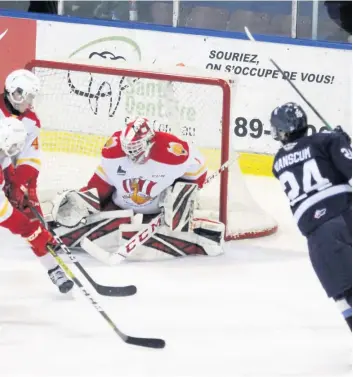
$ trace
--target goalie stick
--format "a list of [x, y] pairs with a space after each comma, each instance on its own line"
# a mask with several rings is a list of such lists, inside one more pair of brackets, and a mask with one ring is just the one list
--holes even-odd
[[[94, 288], [98, 294], [105, 296], [116, 297], [121, 297], [134, 295], [138, 291], [135, 285], [123, 286], [118, 287], [116, 286], [107, 286], [99, 284], [93, 280], [93, 279], [88, 273], [77, 259], [72, 253], [69, 247], [67, 247], [61, 239], [61, 238], [56, 235], [55, 236], [55, 232], [51, 232], [62, 250], [68, 255], [70, 259], [75, 265], [82, 274]], [[44, 226], [46, 226], [45, 222], [43, 218], [38, 211], [34, 208], [31, 209], [35, 215]]]
[[[120, 246], [116, 252], [110, 253], [94, 243], [85, 237], [81, 242], [81, 247], [90, 255], [103, 263], [110, 265], [116, 265], [125, 259], [126, 255], [130, 254], [140, 246], [142, 245], [154, 235], [163, 222], [164, 216], [163, 212], [161, 212], [147, 224], [145, 228], [136, 233], [126, 244]], [[231, 166], [237, 159], [237, 156], [234, 157], [226, 162], [216, 171], [207, 178], [200, 190], [225, 170]]]
[[[110, 326], [113, 330], [124, 342], [128, 344], [150, 348], [154, 348], [159, 349], [165, 347], [165, 342], [163, 339], [155, 338], [146, 338], [136, 337], [130, 336], [121, 331], [103, 309], [98, 302], [84, 286], [71, 270], [60, 257], [56, 254], [55, 250], [51, 246], [47, 246], [47, 250], [54, 258], [67, 275], [75, 284], [79, 289], [83, 295], [92, 305], [100, 314]], [[60, 238], [53, 234], [53, 236], [58, 243], [60, 248], [67, 254], [66, 248], [67, 249], [66, 245], [61, 242]], [[73, 262], [77, 259], [70, 253], [68, 253], [70, 258]], [[38, 213], [33, 207], [32, 210], [34, 213]]]
[[[284, 72], [279, 66], [273, 59], [269, 57], [269, 60], [282, 75], [283, 77], [291, 86], [303, 100], [311, 109], [324, 124], [328, 129], [328, 130], [332, 130], [332, 128], [329, 124], [315, 108], [304, 96], [294, 84], [284, 73]], [[256, 41], [249, 29], [245, 26], [244, 29], [246, 34], [250, 41], [255, 42], [257, 42]]]

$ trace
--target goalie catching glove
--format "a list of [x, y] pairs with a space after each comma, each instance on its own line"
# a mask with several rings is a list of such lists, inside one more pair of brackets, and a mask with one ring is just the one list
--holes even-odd
[[96, 189], [91, 189], [82, 192], [71, 190], [60, 193], [50, 204], [42, 207], [46, 210], [45, 217], [51, 228], [63, 241], [67, 246], [72, 247], [79, 246], [82, 239], [86, 237], [90, 240], [95, 242], [102, 247], [116, 247], [121, 238], [119, 228], [121, 224], [130, 223], [134, 221], [133, 210], [121, 210], [102, 212], [99, 211], [100, 207], [98, 195]]

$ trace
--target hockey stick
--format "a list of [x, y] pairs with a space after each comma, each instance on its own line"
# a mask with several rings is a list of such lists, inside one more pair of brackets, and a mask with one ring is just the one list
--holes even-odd
[[[282, 75], [282, 76], [291, 86], [303, 100], [311, 109], [324, 124], [329, 130], [332, 130], [332, 128], [329, 124], [315, 108], [304, 96], [294, 84], [287, 76], [285, 76], [284, 72], [273, 59], [269, 57], [269, 60]], [[246, 26], [244, 29], [246, 34], [250, 41], [255, 42], [256, 42], [255, 38], [253, 36], [250, 31]]]
[[[122, 261], [135, 250], [142, 245], [154, 235], [163, 222], [164, 216], [163, 212], [162, 212], [154, 218], [142, 229], [131, 238], [130, 238], [126, 244], [120, 246], [116, 252], [112, 253], [111, 254], [85, 237], [81, 242], [81, 246], [90, 255], [103, 263], [110, 265], [116, 265]], [[197, 190], [201, 190], [204, 186], [208, 184], [221, 173], [228, 168], [237, 160], [237, 156], [234, 157], [226, 162], [216, 171], [206, 179], [202, 187]]]
[[127, 255], [142, 245], [154, 235], [163, 222], [164, 214], [160, 213], [147, 224], [145, 228], [142, 229], [138, 232], [129, 240], [127, 244], [121, 245], [116, 252], [110, 253], [91, 241], [86, 237], [84, 237], [80, 244], [82, 248], [89, 254], [96, 259], [106, 264], [111, 265], [115, 265], [125, 260]]
[[[67, 275], [74, 282], [81, 292], [106, 321], [111, 327], [116, 334], [126, 343], [139, 346], [151, 348], [165, 348], [165, 342], [163, 339], [153, 338], [146, 338], [134, 337], [127, 335], [120, 330], [102, 308], [98, 302], [91, 294], [82, 284], [78, 278], [74, 274], [71, 270], [60, 257], [56, 254], [55, 250], [51, 246], [47, 246], [47, 250], [54, 258]], [[58, 243], [60, 248], [66, 253], [66, 245], [61, 242], [60, 238], [53, 234], [53, 236]], [[76, 259], [70, 252], [69, 254], [68, 254], [73, 263]], [[37, 211], [32, 208], [32, 210], [35, 214]]]
[[[66, 246], [60, 237], [56, 235], [53, 231], [52, 233], [54, 237], [63, 251], [68, 255], [70, 259], [75, 265], [78, 269], [93, 287], [97, 293], [104, 296], [119, 297], [129, 296], [134, 295], [137, 291], [136, 286], [133, 285], [117, 287], [115, 286], [106, 286], [96, 283], [73, 254], [72, 253], [69, 247]], [[39, 212], [34, 208], [32, 208], [32, 211], [41, 223], [46, 226], [45, 222], [43, 218]]]

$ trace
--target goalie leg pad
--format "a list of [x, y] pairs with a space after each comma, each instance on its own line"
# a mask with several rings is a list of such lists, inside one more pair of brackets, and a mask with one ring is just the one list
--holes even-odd
[[194, 218], [192, 224], [192, 229], [194, 233], [200, 236], [215, 242], [223, 246], [224, 241], [225, 225], [222, 223], [217, 221], [206, 219], [198, 218]]
[[189, 232], [194, 209], [194, 204], [197, 194], [198, 185], [193, 183], [177, 182], [172, 187], [167, 188], [160, 198], [159, 206], [164, 209], [164, 218], [165, 224], [173, 231]]
[[108, 250], [115, 250], [121, 243], [121, 233], [119, 229], [122, 224], [129, 224], [134, 221], [133, 211], [129, 210], [117, 210], [119, 211], [102, 212], [96, 213], [85, 218], [85, 222], [83, 225], [82, 223], [73, 228], [57, 225], [52, 229], [63, 241], [68, 247], [78, 246], [83, 238], [86, 237], [91, 241], [96, 242], [99, 246]]
[[[135, 249], [133, 253], [125, 255], [127, 259], [132, 261], [157, 260], [171, 259], [177, 257], [200, 255], [209, 256], [216, 256], [223, 253], [225, 225], [222, 223], [205, 219], [194, 219], [192, 226], [193, 230], [189, 232], [179, 232], [171, 231], [168, 226], [161, 226], [156, 233], [142, 245]], [[142, 225], [128, 224], [120, 226], [121, 232], [122, 242], [126, 242], [145, 226]]]

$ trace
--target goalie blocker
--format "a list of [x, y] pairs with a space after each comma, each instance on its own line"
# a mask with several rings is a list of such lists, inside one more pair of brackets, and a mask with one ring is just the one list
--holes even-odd
[[123, 244], [125, 251], [123, 257], [133, 261], [150, 260], [160, 260], [193, 255], [215, 256], [223, 253], [223, 247], [225, 227], [223, 223], [207, 219], [193, 218], [194, 205], [198, 190], [198, 184], [178, 182], [164, 191], [159, 203], [163, 216], [157, 231], [153, 236], [142, 242], [137, 246], [134, 242], [128, 243], [137, 233], [146, 227], [146, 223], [159, 214], [148, 215], [134, 214], [132, 210], [113, 210], [100, 212], [99, 200], [96, 190], [92, 189], [84, 192], [68, 191], [58, 195], [52, 203], [46, 216], [53, 231], [59, 236], [67, 246], [72, 247], [78, 246], [86, 238], [97, 246], [110, 253], [115, 253]]

